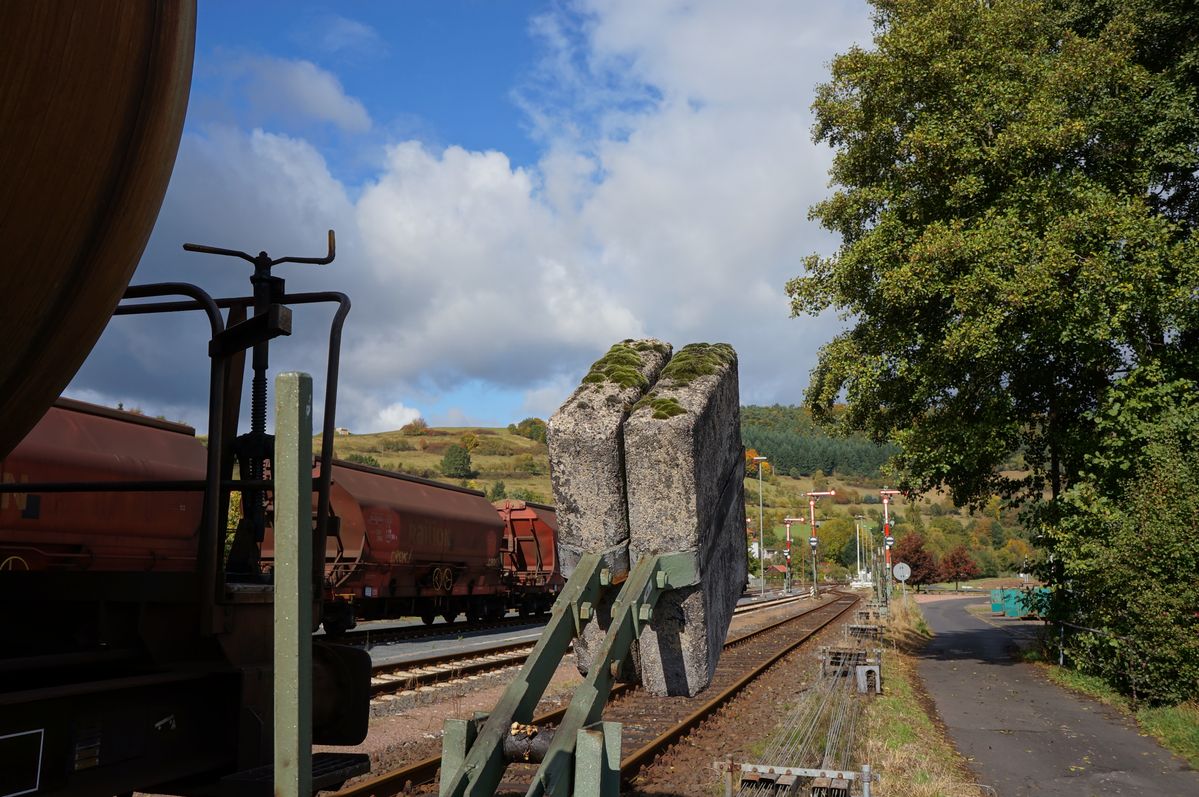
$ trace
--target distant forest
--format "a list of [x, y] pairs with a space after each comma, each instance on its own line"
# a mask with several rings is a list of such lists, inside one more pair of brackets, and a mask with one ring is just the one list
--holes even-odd
[[858, 434], [845, 438], [832, 437], [818, 427], [804, 408], [776, 405], [770, 406], [742, 406], [741, 411], [742, 440], [746, 448], [752, 448], [768, 457], [776, 472], [798, 478], [821, 472], [827, 475], [839, 474], [875, 478], [880, 475], [880, 467], [899, 450], [893, 446], [878, 446]]

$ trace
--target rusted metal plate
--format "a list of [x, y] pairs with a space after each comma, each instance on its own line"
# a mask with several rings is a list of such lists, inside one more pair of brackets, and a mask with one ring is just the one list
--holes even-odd
[[133, 274], [156, 219], [172, 171], [184, 121], [191, 76], [195, 33], [195, 0], [42, 0], [0, 3], [0, 30], [5, 31], [0, 56], [0, 240], [4, 255], [0, 275], [0, 337], [5, 347], [0, 373], [0, 458], [21, 440], [70, 381], [97, 340]]

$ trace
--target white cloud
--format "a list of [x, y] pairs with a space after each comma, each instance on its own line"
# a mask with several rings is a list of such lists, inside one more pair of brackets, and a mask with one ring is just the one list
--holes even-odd
[[233, 75], [244, 81], [244, 91], [250, 107], [257, 113], [274, 115], [285, 120], [309, 119], [329, 123], [347, 132], [360, 133], [370, 130], [372, 125], [370, 116], [361, 101], [347, 94], [339, 80], [330, 72], [307, 60], [278, 58], [262, 56], [247, 56], [234, 60], [228, 68]]
[[350, 52], [357, 54], [365, 52], [377, 54], [386, 51], [386, 45], [377, 32], [370, 26], [359, 21], [336, 15], [321, 20], [319, 32], [316, 37], [319, 45], [325, 52], [336, 53]]
[[374, 428], [382, 430], [391, 430], [398, 429], [420, 417], [421, 413], [417, 409], [405, 406], [401, 401], [387, 406], [376, 413]]
[[[832, 248], [832, 239], [805, 219], [808, 207], [826, 194], [827, 150], [810, 142], [812, 86], [824, 78], [824, 62], [870, 33], [864, 5], [774, 3], [592, 1], [537, 19], [547, 56], [521, 97], [546, 151], [536, 166], [516, 169], [502, 152], [428, 149], [413, 140], [392, 143], [372, 180], [348, 187], [333, 176], [318, 149], [299, 136], [216, 127], [184, 136], [169, 195], [136, 280], [183, 278], [244, 293], [245, 265], [178, 253], [178, 243], [189, 240], [280, 254], [320, 254], [326, 227], [338, 229], [339, 258], [330, 267], [284, 266], [290, 290], [344, 290], [354, 301], [344, 341], [338, 423], [356, 429], [396, 428], [450, 390], [472, 382], [525, 393], [521, 411], [546, 417], [596, 357], [617, 339], [650, 334], [680, 345], [697, 340], [732, 342], [740, 353], [744, 402], [798, 401], [818, 347], [840, 326], [835, 317], [790, 320], [782, 284], [800, 271], [803, 255]], [[245, 61], [249, 99], [265, 94], [347, 130], [370, 128], [369, 113], [332, 75], [309, 62], [262, 58]], [[297, 310], [297, 333], [277, 342], [271, 367], [313, 371], [320, 400], [326, 314]], [[164, 405], [177, 406], [185, 389], [201, 396], [205, 377], [164, 381], [154, 364], [173, 359], [178, 342], [168, 335], [142, 340], [134, 358], [143, 391], [157, 392]], [[118, 350], [111, 332], [78, 381], [79, 387], [121, 396], [107, 375]]]

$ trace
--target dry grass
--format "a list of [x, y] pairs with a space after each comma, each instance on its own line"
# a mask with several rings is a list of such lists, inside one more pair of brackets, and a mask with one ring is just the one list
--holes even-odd
[[923, 692], [912, 652], [932, 637], [916, 602], [896, 599], [891, 604], [891, 618], [887, 630], [889, 645], [882, 660], [885, 694], [872, 700], [865, 713], [865, 731], [859, 744], [859, 759], [868, 763], [881, 777], [873, 793], [879, 797], [980, 797], [986, 793], [972, 783], [968, 767], [930, 714], [931, 704]]

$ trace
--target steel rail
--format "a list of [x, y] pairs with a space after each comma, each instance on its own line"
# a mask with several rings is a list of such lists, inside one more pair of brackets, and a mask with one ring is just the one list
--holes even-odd
[[[432, 683], [456, 680], [475, 674], [523, 663], [534, 646], [535, 641], [524, 641], [470, 651], [463, 651], [407, 661], [378, 664], [372, 666], [371, 696], [376, 696], [414, 688]], [[397, 676], [392, 679], [379, 682], [375, 680], [398, 672], [441, 667], [454, 665], [431, 673], [414, 672], [407, 676]]]
[[[380, 645], [439, 636], [454, 636], [470, 632], [522, 626], [536, 627], [544, 625], [547, 615], [509, 617], [474, 624], [467, 620], [424, 626], [404, 626], [390, 625], [382, 628], [362, 627], [344, 632], [336, 636], [326, 635], [330, 641], [352, 645]], [[787, 596], [762, 602], [739, 606], [734, 611], [734, 615], [738, 616], [762, 609], [772, 608], [801, 600], [801, 596]]]
[[[837, 621], [857, 605], [860, 599], [855, 596], [841, 611], [837, 612], [814, 628], [807, 631], [745, 674], [723, 691], [712, 698], [682, 721], [621, 760], [621, 780], [627, 780], [653, 759], [658, 752], [690, 731], [725, 703], [729, 701], [774, 664], [832, 623]], [[817, 607], [796, 617], [802, 617], [813, 611], [835, 605], [835, 602]]]
[[[442, 761], [440, 755], [429, 757], [380, 774], [336, 792], [336, 797], [390, 797], [401, 794], [412, 786], [433, 782]], [[767, 634], [810, 614], [833, 605], [835, 601], [814, 606], [771, 624], [727, 640], [723, 647], [727, 649], [762, 635]], [[818, 628], [805, 634], [801, 640], [788, 646], [785, 652], [771, 658], [771, 664], [796, 647], [812, 635], [838, 619], [857, 604], [858, 598], [846, 608], [821, 624]], [[551, 725], [559, 721], [565, 714], [568, 706], [563, 707], [535, 716], [531, 723], [536, 725]], [[636, 684], [623, 683], [615, 685], [610, 694], [610, 700], [638, 688]], [[741, 679], [731, 689], [741, 689], [756, 676]], [[643, 748], [621, 762], [623, 778], [626, 763], [643, 752]], [[755, 674], [760, 674], [769, 664], [755, 669]]]
[[523, 626], [531, 629], [545, 625], [545, 617], [507, 617], [497, 620], [473, 623], [467, 620], [428, 625], [390, 626], [382, 628], [359, 628], [336, 635], [324, 634], [329, 641], [349, 645], [370, 647], [441, 636], [456, 638], [466, 633]]
[[[523, 663], [527, 655], [507, 655], [521, 651], [527, 654], [534, 646], [534, 641], [522, 641], [401, 661], [377, 663], [372, 666], [372, 682], [370, 690], [372, 697], [416, 688], [435, 683], [443, 683]], [[795, 595], [764, 602], [739, 606], [733, 613], [738, 616], [786, 605], [799, 600]], [[461, 661], [457, 666], [426, 673], [413, 672], [406, 676], [397, 676], [387, 680], [381, 680], [394, 673], [441, 667]]]

